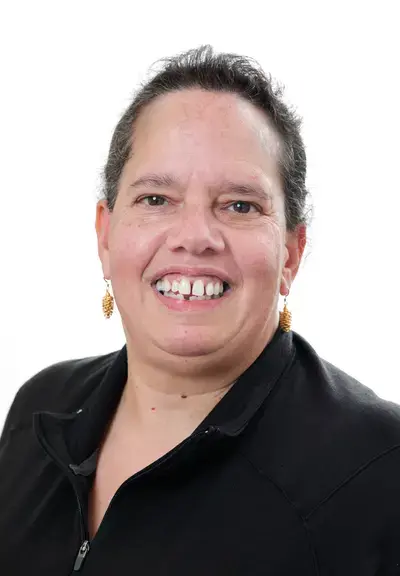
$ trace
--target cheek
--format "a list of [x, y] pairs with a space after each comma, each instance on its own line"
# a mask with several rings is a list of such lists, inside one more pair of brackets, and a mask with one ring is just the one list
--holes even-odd
[[243, 277], [245, 281], [253, 280], [262, 281], [264, 286], [267, 279], [270, 284], [274, 278], [278, 278], [280, 268], [281, 254], [283, 247], [279, 230], [274, 230], [268, 234], [262, 233], [252, 233], [250, 238], [246, 239], [240, 243], [239, 251], [240, 266], [242, 270]]
[[154, 230], [150, 231], [149, 227], [144, 226], [139, 223], [120, 223], [112, 232], [109, 245], [110, 253], [110, 265], [115, 278], [117, 276], [124, 277], [141, 276], [148, 263], [156, 250], [158, 237]]

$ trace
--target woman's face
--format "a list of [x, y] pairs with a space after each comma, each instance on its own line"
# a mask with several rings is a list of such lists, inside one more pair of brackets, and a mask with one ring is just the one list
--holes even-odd
[[[189, 357], [219, 354], [224, 350], [239, 354], [252, 349], [261, 351], [277, 327], [279, 292], [286, 293], [296, 273], [304, 246], [298, 232], [287, 235], [285, 227], [284, 197], [278, 169], [279, 140], [262, 112], [235, 95], [193, 89], [168, 94], [154, 101], [139, 117], [134, 131], [133, 152], [122, 173], [115, 209], [109, 214], [104, 201], [98, 202], [96, 225], [104, 276], [111, 279], [114, 294], [128, 340], [135, 348], [145, 353]], [[193, 289], [196, 280], [195, 293], [220, 292], [222, 281], [229, 283], [229, 289], [221, 296], [198, 300], [179, 294]]]

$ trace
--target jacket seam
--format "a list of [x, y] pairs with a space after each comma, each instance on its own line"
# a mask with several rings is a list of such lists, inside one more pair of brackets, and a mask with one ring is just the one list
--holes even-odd
[[300, 521], [303, 528], [306, 534], [309, 544], [311, 552], [316, 576], [320, 576], [320, 574], [315, 546], [312, 539], [307, 523], [307, 519], [304, 517], [302, 515], [283, 488], [275, 481], [270, 478], [267, 474], [258, 468], [256, 464], [245, 454], [239, 450], [238, 452], [244, 460], [246, 460], [255, 471], [265, 480], [271, 483], [282, 495], [287, 502], [292, 508]]
[[343, 488], [358, 476], [367, 470], [371, 466], [376, 463], [380, 459], [385, 457], [396, 450], [400, 449], [400, 444], [398, 444], [389, 448], [383, 452], [375, 456], [370, 460], [366, 463], [360, 466], [356, 471], [352, 473], [344, 480], [337, 486], [325, 497], [305, 516], [305, 520], [308, 522], [313, 514], [314, 514]]

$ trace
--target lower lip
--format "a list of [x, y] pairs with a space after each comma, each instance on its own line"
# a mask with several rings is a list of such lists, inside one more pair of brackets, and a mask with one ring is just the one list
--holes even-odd
[[202, 312], [213, 309], [221, 305], [231, 295], [232, 289], [230, 289], [223, 294], [223, 296], [215, 299], [195, 300], [178, 299], [167, 297], [162, 294], [155, 288], [153, 288], [154, 293], [161, 303], [169, 309], [182, 312], [195, 312], [197, 311]]

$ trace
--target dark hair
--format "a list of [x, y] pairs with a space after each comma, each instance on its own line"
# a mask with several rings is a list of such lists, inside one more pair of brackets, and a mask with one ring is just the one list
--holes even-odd
[[283, 89], [272, 80], [255, 60], [231, 53], [215, 53], [211, 45], [204, 45], [175, 56], [162, 59], [163, 67], [147, 82], [143, 84], [117, 124], [112, 138], [107, 161], [103, 173], [104, 189], [103, 193], [110, 211], [114, 208], [121, 174], [126, 163], [132, 153], [133, 134], [135, 122], [142, 110], [159, 96], [182, 89], [197, 88], [214, 91], [235, 93], [265, 112], [282, 141], [282, 152], [279, 165], [284, 188], [286, 225], [289, 230], [294, 230], [299, 223], [307, 223], [306, 201], [308, 194], [305, 182], [306, 178], [306, 156], [304, 144], [300, 133], [301, 119], [282, 99]]

